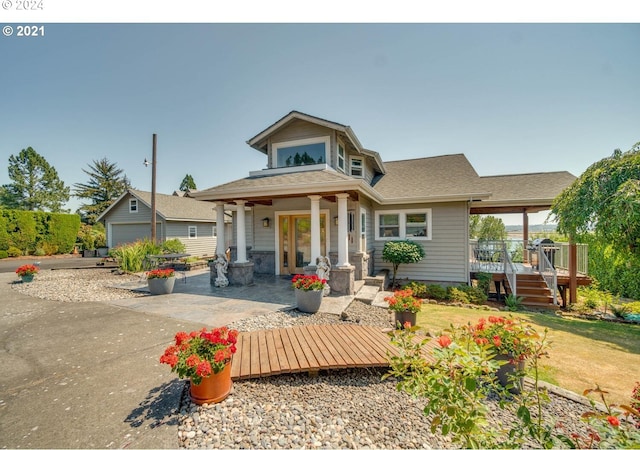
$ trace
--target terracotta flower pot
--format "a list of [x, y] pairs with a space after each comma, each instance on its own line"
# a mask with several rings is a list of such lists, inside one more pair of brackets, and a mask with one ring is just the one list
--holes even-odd
[[196, 386], [192, 381], [190, 384], [190, 397], [193, 402], [199, 405], [206, 403], [218, 403], [222, 401], [230, 394], [232, 386], [231, 373], [231, 363], [228, 363], [222, 371], [216, 374], [211, 374], [209, 377], [203, 378], [200, 384]]
[[149, 290], [152, 295], [157, 295], [168, 294], [172, 293], [174, 286], [175, 281], [175, 277], [171, 277], [167, 278], [152, 278], [147, 280], [148, 282]]
[[400, 327], [403, 327], [406, 322], [410, 323], [412, 327], [416, 325], [417, 313], [406, 311], [395, 311], [394, 320], [394, 325], [398, 326], [398, 322], [400, 323]]
[[300, 289], [295, 289], [295, 296], [297, 304], [297, 309], [303, 312], [310, 313], [314, 313], [318, 311], [320, 307], [323, 296], [323, 290], [311, 290], [307, 291]]

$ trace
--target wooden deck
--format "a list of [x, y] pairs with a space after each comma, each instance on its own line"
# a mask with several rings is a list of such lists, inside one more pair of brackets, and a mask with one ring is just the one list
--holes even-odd
[[[242, 333], [238, 336], [237, 350], [232, 361], [232, 380], [263, 377], [280, 374], [300, 372], [316, 373], [321, 370], [334, 369], [389, 366], [388, 354], [398, 355], [398, 348], [391, 344], [389, 337], [383, 329], [375, 327], [350, 324], [313, 325], [264, 330]], [[427, 358], [434, 343], [433, 339], [424, 347], [423, 352]]]

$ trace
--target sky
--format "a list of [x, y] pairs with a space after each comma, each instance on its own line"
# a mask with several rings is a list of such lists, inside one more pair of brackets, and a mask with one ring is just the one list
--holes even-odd
[[[464, 153], [480, 176], [566, 170], [578, 177], [589, 165], [612, 154], [615, 149], [627, 150], [640, 140], [640, 23], [474, 23], [299, 23], [305, 20], [276, 23], [215, 23], [169, 23], [171, 18], [143, 23], [134, 15], [133, 23], [80, 23], [48, 23], [41, 19], [35, 26], [44, 28], [44, 36], [17, 36], [16, 11], [12, 11], [12, 36], [0, 36], [0, 105], [0, 184], [11, 183], [7, 171], [8, 158], [31, 146], [53, 166], [67, 186], [88, 181], [88, 165], [104, 157], [118, 165], [137, 189], [151, 191], [151, 168], [143, 165], [145, 158], [151, 159], [153, 132], [158, 134], [157, 192], [172, 194], [187, 173], [193, 176], [199, 190], [248, 176], [249, 172], [267, 167], [265, 155], [247, 146], [246, 141], [294, 109], [350, 126], [365, 148], [377, 151], [385, 161]], [[506, 224], [521, 224], [521, 215], [501, 216]], [[531, 216], [530, 224], [544, 222], [545, 213]], [[80, 204], [74, 197], [67, 207], [75, 210]], [[193, 22], [208, 21], [197, 15]]]

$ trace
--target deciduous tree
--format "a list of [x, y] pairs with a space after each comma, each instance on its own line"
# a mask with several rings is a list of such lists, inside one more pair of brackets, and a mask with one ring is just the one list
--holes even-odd
[[17, 156], [13, 155], [9, 156], [8, 173], [13, 183], [4, 185], [0, 191], [0, 202], [9, 209], [17, 209], [34, 211], [38, 210], [42, 211], [61, 212], [64, 204], [69, 200], [70, 190], [59, 177], [55, 168], [48, 163], [45, 158], [36, 152], [31, 146], [20, 151]]
[[637, 255], [640, 253], [640, 141], [627, 152], [615, 150], [612, 156], [603, 159], [593, 164], [576, 180], [557, 197], [552, 207], [552, 212], [557, 218], [559, 231], [575, 237], [592, 232], [600, 239], [619, 249], [625, 249]]

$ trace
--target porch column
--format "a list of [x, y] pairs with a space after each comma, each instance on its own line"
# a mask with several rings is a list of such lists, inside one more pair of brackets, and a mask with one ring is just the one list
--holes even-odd
[[569, 242], [569, 275], [570, 279], [569, 284], [569, 304], [576, 303], [577, 301], [577, 248], [574, 236], [570, 233]]
[[321, 254], [320, 217], [320, 202], [321, 196], [317, 195], [311, 195], [307, 197], [311, 200], [311, 258], [310, 265], [315, 266], [317, 259]]
[[236, 227], [237, 241], [237, 259], [234, 263], [247, 263], [248, 261], [246, 254], [246, 236], [245, 213], [245, 208], [246, 200], [235, 200], [237, 207], [237, 223]]
[[526, 263], [528, 262], [528, 256], [527, 245], [529, 237], [529, 233], [528, 214], [526, 209], [523, 209], [523, 262]]
[[216, 202], [216, 229], [217, 239], [216, 250], [215, 255], [222, 255], [226, 257], [226, 244], [224, 214], [224, 202]]
[[344, 193], [338, 193], [336, 196], [338, 203], [338, 267], [350, 267], [348, 259], [348, 219], [347, 200], [350, 194]]

